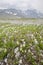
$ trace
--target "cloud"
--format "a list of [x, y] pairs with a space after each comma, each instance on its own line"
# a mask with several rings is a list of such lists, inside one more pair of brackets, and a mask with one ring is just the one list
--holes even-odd
[[24, 10], [27, 9], [36, 9], [42, 12], [43, 12], [43, 0], [0, 0], [0, 8], [15, 8]]

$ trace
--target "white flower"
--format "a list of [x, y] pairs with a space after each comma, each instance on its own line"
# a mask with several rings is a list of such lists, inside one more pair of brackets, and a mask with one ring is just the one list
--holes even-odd
[[40, 42], [43, 43], [43, 41]]
[[25, 47], [25, 43], [24, 42], [23, 47]]
[[15, 56], [17, 59], [20, 55], [20, 52], [17, 52]]
[[19, 45], [20, 44], [17, 40], [17, 44]]
[[19, 32], [15, 30], [14, 32], [16, 33]]
[[31, 52], [29, 48], [28, 52]]
[[5, 38], [4, 41], [5, 44], [7, 42]]
[[35, 35], [31, 34], [32, 37], [35, 37], [33, 36]]
[[20, 40], [24, 42], [24, 39], [22, 39]]
[[20, 47], [21, 49], [23, 45], [21, 43]]
[[23, 43], [25, 44], [25, 40]]
[[14, 53], [17, 53], [19, 49], [18, 46], [16, 49], [15, 47]]
[[35, 38], [34, 40], [35, 44], [38, 44], [38, 42]]
[[5, 61], [6, 64], [7, 62], [7, 58], [3, 61]]
[[42, 56], [43, 58], [43, 54], [39, 54]]
[[40, 36], [40, 40], [42, 37], [43, 36]]
[[26, 54], [26, 49], [25, 52]]
[[20, 48], [20, 51], [22, 51], [22, 48]]
[[31, 54], [33, 55], [32, 51]]
[[40, 61], [43, 63], [43, 60]]
[[1, 27], [4, 28], [4, 26]]
[[21, 60], [20, 58], [19, 63], [22, 64], [22, 59]]
[[4, 52], [6, 52], [8, 50], [5, 48]]

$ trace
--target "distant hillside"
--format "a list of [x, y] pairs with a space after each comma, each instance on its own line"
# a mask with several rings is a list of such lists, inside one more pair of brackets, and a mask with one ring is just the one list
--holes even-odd
[[3, 19], [6, 18], [10, 19], [19, 18], [43, 18], [43, 13], [39, 12], [36, 12], [38, 11], [34, 9], [32, 10], [29, 9], [25, 11], [17, 10], [18, 9], [14, 9], [10, 8], [12, 9], [0, 9], [0, 19], [3, 18]]

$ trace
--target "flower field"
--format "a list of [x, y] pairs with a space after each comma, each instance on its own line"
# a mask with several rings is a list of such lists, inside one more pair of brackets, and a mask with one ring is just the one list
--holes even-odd
[[1, 23], [0, 26], [0, 65], [43, 65], [43, 25], [17, 25], [5, 23]]

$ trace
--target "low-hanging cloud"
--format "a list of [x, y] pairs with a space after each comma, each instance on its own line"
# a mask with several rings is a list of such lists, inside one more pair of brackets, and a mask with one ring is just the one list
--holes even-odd
[[0, 0], [0, 8], [15, 8], [24, 10], [29, 9], [36, 9], [42, 12], [43, 12], [43, 0]]

